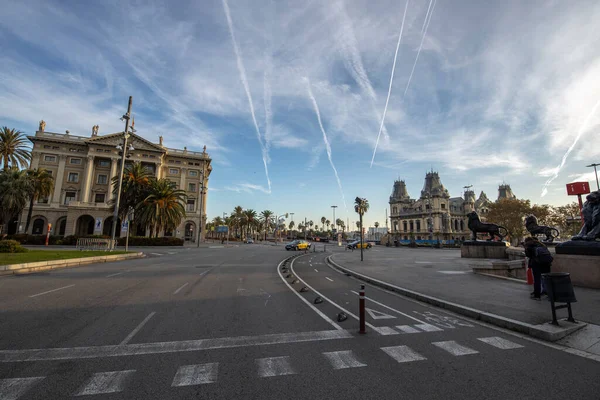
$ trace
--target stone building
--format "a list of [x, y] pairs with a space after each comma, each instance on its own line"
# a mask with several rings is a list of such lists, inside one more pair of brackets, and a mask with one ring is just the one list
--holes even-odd
[[[123, 144], [123, 133], [99, 135], [96, 125], [92, 131], [92, 135], [87, 137], [72, 135], [68, 131], [64, 134], [44, 131], [45, 124], [40, 124], [40, 130], [28, 138], [33, 143], [31, 169], [44, 168], [51, 173], [55, 181], [53, 194], [45, 199], [39, 199], [34, 206], [28, 234], [46, 234], [48, 223], [52, 224], [51, 234], [64, 236], [71, 235], [111, 235], [112, 208], [109, 204], [112, 194], [111, 178], [118, 175], [121, 159], [118, 146]], [[174, 236], [188, 240], [195, 240], [201, 213], [199, 209], [201, 205], [204, 222], [206, 218], [208, 179], [212, 169], [211, 160], [204, 147], [203, 153], [165, 147], [161, 135], [158, 145], [132, 133], [128, 141], [132, 148], [128, 153], [130, 157], [126, 159], [126, 165], [139, 160], [154, 177], [168, 179], [187, 192], [186, 216], [178, 227], [161, 232], [160, 236]], [[147, 236], [148, 232], [141, 226], [131, 226], [130, 234], [134, 236]], [[24, 228], [27, 209], [21, 215], [20, 229]], [[116, 235], [120, 235], [121, 228], [119, 220]], [[204, 187], [201, 194], [202, 181]]]
[[[465, 191], [463, 197], [451, 197], [448, 191], [443, 185], [438, 173], [433, 171], [426, 174], [424, 185], [418, 199], [412, 199], [407, 190], [405, 181], [401, 180], [395, 181], [392, 194], [389, 199], [390, 209], [391, 234], [401, 240], [420, 240], [433, 238], [441, 240], [462, 239], [469, 238], [471, 234], [467, 227], [468, 221], [467, 214], [473, 211], [477, 211], [483, 221], [491, 203], [486, 194], [482, 191], [477, 199], [474, 191], [469, 188]], [[500, 185], [499, 197], [514, 196], [509, 185]]]

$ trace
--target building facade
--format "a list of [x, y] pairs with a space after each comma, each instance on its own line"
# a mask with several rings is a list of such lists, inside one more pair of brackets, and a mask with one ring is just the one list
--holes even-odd
[[[468, 228], [468, 221], [467, 214], [475, 210], [483, 220], [489, 209], [491, 202], [483, 191], [476, 199], [475, 192], [468, 188], [464, 193], [463, 197], [451, 197], [448, 191], [443, 185], [438, 173], [433, 171], [426, 174], [424, 185], [418, 199], [411, 199], [404, 180], [395, 181], [392, 194], [389, 199], [390, 209], [391, 234], [401, 240], [423, 240], [427, 239], [446, 240], [458, 239], [463, 240], [470, 238], [471, 234]], [[499, 189], [499, 198], [515, 198], [509, 185], [502, 184]]]
[[[51, 234], [65, 236], [110, 235], [112, 222], [112, 207], [108, 204], [112, 196], [112, 178], [118, 175], [121, 159], [119, 146], [123, 141], [123, 133], [99, 135], [97, 127], [92, 128], [92, 135], [87, 137], [71, 135], [68, 130], [65, 134], [44, 131], [45, 124], [40, 124], [40, 130], [28, 138], [33, 143], [31, 169], [44, 168], [54, 176], [54, 190], [52, 195], [45, 199], [39, 199], [34, 206], [28, 234], [47, 234], [47, 225], [51, 223]], [[153, 143], [133, 133], [127, 141], [132, 145], [125, 163], [141, 162], [154, 177], [168, 179], [187, 192], [186, 216], [178, 227], [162, 232], [158, 236], [173, 236], [188, 240], [196, 240], [201, 215], [205, 226], [208, 185], [208, 179], [212, 169], [211, 160], [206, 151], [196, 152], [164, 147], [162, 135], [157, 143]], [[130, 226], [130, 236], [146, 236], [150, 234], [142, 226]], [[24, 228], [27, 210], [22, 213], [19, 231]], [[117, 237], [121, 232], [121, 224], [118, 220]]]

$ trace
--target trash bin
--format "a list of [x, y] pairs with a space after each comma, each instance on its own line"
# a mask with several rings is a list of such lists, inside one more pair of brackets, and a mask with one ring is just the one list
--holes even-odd
[[[577, 302], [574, 292], [569, 273], [559, 272], [556, 273], [550, 273], [542, 274], [542, 280], [550, 301], [551, 302], [552, 316], [552, 322], [554, 325], [558, 325], [556, 314], [557, 309], [568, 308], [568, 322], [575, 322], [572, 314], [571, 305], [572, 302]], [[567, 303], [560, 306], [555, 305], [556, 302], [561, 303]]]
[[542, 274], [542, 280], [550, 301], [562, 303], [566, 303], [577, 302], [574, 292], [569, 273], [561, 272], [556, 272], [554, 273], [548, 273]]

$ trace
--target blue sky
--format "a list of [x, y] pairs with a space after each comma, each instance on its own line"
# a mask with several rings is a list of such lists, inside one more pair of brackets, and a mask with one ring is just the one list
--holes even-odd
[[[31, 134], [40, 119], [46, 120], [48, 131], [88, 135], [95, 124], [100, 124], [100, 135], [119, 131], [129, 94], [134, 98], [133, 108], [138, 134], [156, 142], [162, 133], [166, 146], [201, 150], [204, 144], [213, 159], [208, 210], [210, 219], [239, 205], [257, 210], [270, 209], [278, 213], [295, 212], [294, 220], [332, 218], [331, 205], [338, 205], [336, 217], [356, 221], [351, 205], [355, 196], [367, 197], [372, 205], [365, 222], [385, 224], [385, 211], [395, 178], [405, 179], [411, 197], [419, 196], [427, 170], [437, 170], [452, 196], [459, 196], [467, 184], [495, 199], [499, 183], [509, 183], [518, 197], [558, 206], [574, 200], [565, 194], [565, 184], [574, 181], [594, 181], [592, 170], [584, 165], [600, 161], [600, 30], [600, 4], [596, 1], [513, 1], [491, 2], [434, 0], [404, 1], [337, 0], [325, 1], [239, 0], [163, 1], [6, 1], [0, 11], [0, 104], [0, 123]], [[371, 164], [387, 97], [397, 43], [403, 25], [387, 112], [374, 160]]]

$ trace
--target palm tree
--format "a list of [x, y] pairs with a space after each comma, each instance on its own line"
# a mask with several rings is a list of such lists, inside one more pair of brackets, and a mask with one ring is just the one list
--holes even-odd
[[[125, 166], [122, 183], [121, 196], [119, 204], [119, 210], [118, 214], [122, 219], [133, 209], [135, 218], [139, 207], [142, 202], [150, 193], [152, 178], [149, 170], [139, 162], [135, 162]], [[110, 203], [114, 205], [118, 188], [118, 175], [112, 178], [113, 189], [112, 192], [114, 197]]]
[[309, 227], [310, 227], [310, 231], [309, 232], [312, 237], [313, 232], [312, 234], [312, 228], [314, 224], [314, 223], [311, 219], [308, 223]]
[[4, 126], [0, 131], [0, 163], [3, 164], [3, 168], [6, 172], [10, 167], [25, 168], [31, 159], [31, 154], [28, 148], [28, 140], [22, 132]]
[[242, 206], [236, 206], [233, 211], [232, 210], [231, 217], [232, 217], [235, 229], [235, 235], [237, 238], [238, 234], [238, 228], [241, 228], [242, 222], [243, 224], [244, 211]]
[[327, 221], [326, 217], [322, 217], [321, 220], [323, 230], [324, 230], [325, 222]]
[[159, 180], [152, 180], [149, 189], [149, 195], [138, 205], [140, 221], [147, 226], [150, 226], [150, 235], [155, 234], [157, 238], [159, 233], [168, 228], [178, 226], [185, 215], [185, 209], [184, 204], [187, 198], [185, 190], [177, 189], [175, 184], [165, 179]]
[[328, 232], [329, 230], [329, 226], [330, 228], [331, 221], [327, 219], [325, 222], [325, 223], [327, 226]]
[[361, 261], [363, 261], [363, 242], [364, 242], [362, 226], [363, 215], [367, 212], [369, 208], [369, 204], [367, 199], [366, 198], [362, 198], [356, 197], [355, 202], [355, 208], [354, 206], [355, 212], [359, 213], [360, 234], [361, 240]]
[[293, 221], [292, 220], [289, 224], [289, 229], [292, 233], [292, 236], [294, 236], [293, 233], [293, 229], [295, 226], [295, 222]]
[[263, 225], [264, 223], [265, 231], [265, 241], [267, 238], [268, 231], [271, 223], [270, 221], [272, 217], [275, 214], [271, 211], [269, 210], [265, 210], [261, 212], [261, 218]]
[[253, 227], [257, 217], [257, 213], [256, 211], [252, 209], [248, 209], [248, 210], [243, 211], [244, 219], [244, 221], [246, 225], [246, 237], [248, 237], [248, 235], [252, 233], [252, 229], [251, 228]]
[[377, 241], [378, 237], [378, 232], [377, 230], [380, 224], [378, 223], [380, 222], [375, 222], [374, 225], [376, 229], [375, 234], [375, 238]]
[[21, 212], [24, 208], [30, 195], [30, 184], [25, 170], [19, 170], [15, 167], [5, 170], [0, 173], [0, 222], [3, 226], [2, 233], [7, 235], [10, 219]]
[[25, 228], [25, 232], [27, 232], [30, 225], [34, 202], [38, 199], [50, 196], [53, 190], [54, 182], [52, 175], [44, 169], [27, 170], [27, 176], [29, 183], [29, 208]]

